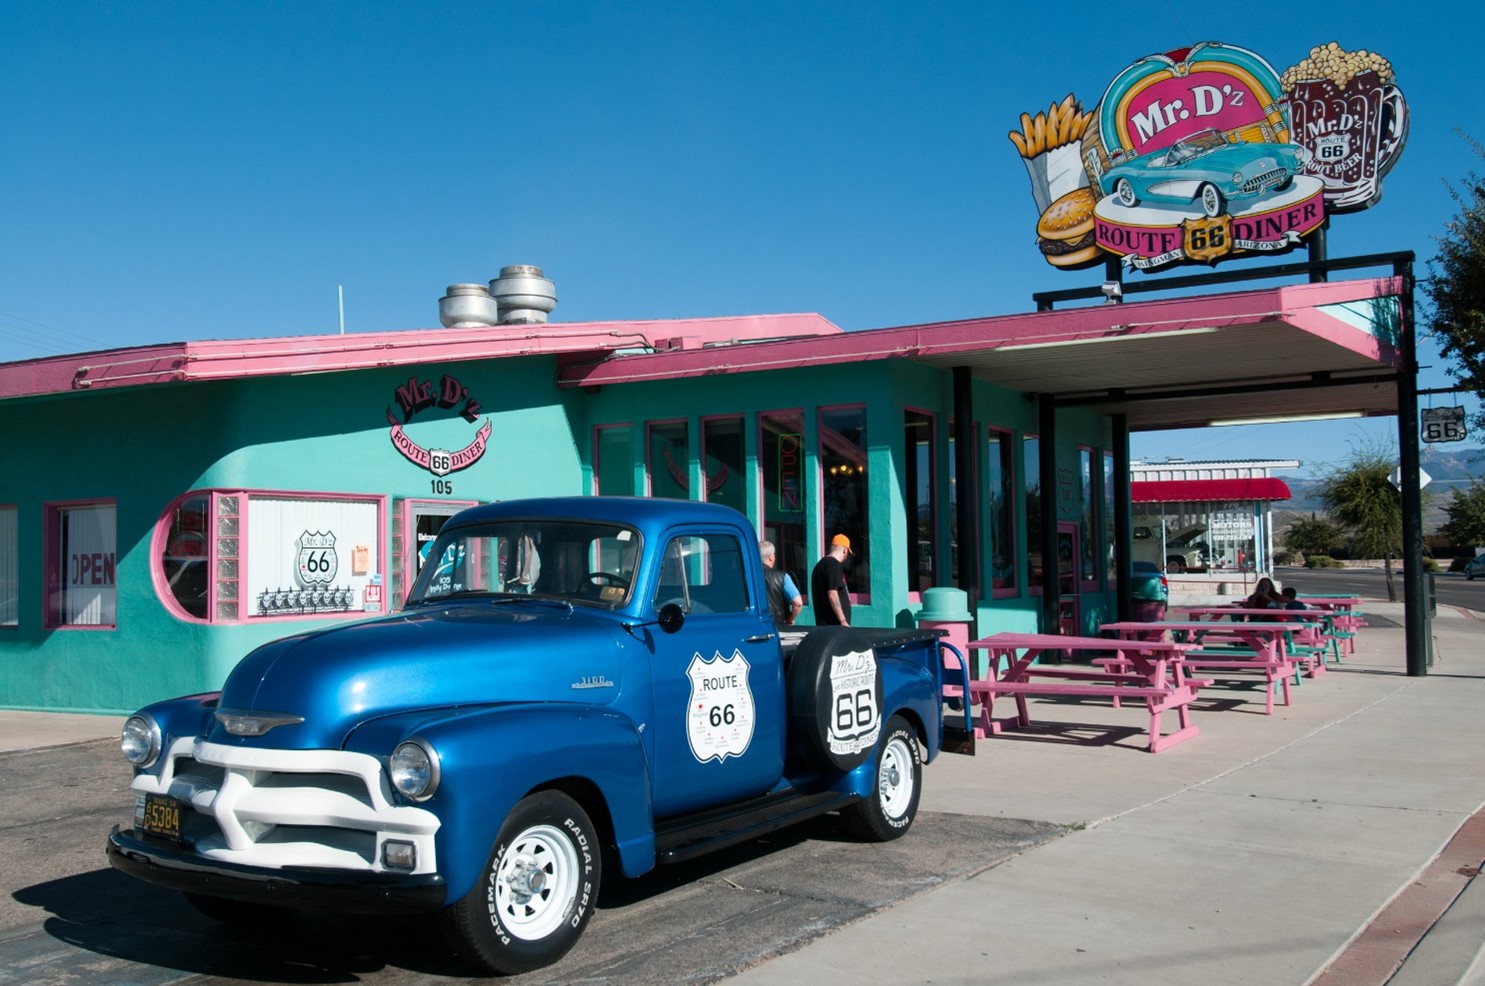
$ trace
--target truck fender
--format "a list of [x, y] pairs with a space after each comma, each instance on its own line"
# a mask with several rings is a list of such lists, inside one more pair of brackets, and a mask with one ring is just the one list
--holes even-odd
[[654, 868], [655, 854], [648, 764], [636, 723], [607, 709], [543, 703], [539, 705], [496, 706], [421, 723], [416, 733], [431, 744], [440, 758], [441, 780], [433, 797], [421, 805], [439, 815], [440, 827], [436, 836], [438, 867], [447, 882], [449, 903], [465, 896], [482, 873], [504, 818], [519, 800], [536, 789], [554, 786], [575, 794], [599, 826], [611, 828], [623, 872], [632, 876]]

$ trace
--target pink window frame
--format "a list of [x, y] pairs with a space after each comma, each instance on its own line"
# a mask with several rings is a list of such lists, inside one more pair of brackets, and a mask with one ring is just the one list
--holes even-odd
[[[47, 630], [70, 631], [115, 631], [118, 627], [117, 617], [120, 596], [118, 588], [117, 498], [91, 498], [84, 499], [44, 502], [43, 507], [43, 625]], [[62, 581], [58, 566], [57, 552], [60, 546], [60, 516], [65, 509], [104, 506], [114, 507], [116, 529], [114, 550], [115, 558], [115, 621], [107, 624], [85, 625], [62, 623], [60, 610], [54, 609], [54, 600], [60, 598]]]
[[14, 631], [19, 629], [20, 625], [20, 569], [19, 546], [19, 520], [20, 512], [19, 505], [15, 503], [0, 503], [0, 511], [9, 510], [15, 511], [17, 523], [16, 568], [16, 575], [14, 587], [16, 592], [16, 621], [12, 624], [0, 624], [0, 631]]
[[[699, 421], [699, 444], [702, 480], [701, 500], [710, 500], [710, 491], [707, 485], [708, 478], [705, 471], [706, 453], [707, 448], [706, 437], [708, 424], [726, 421], [735, 421], [739, 423], [739, 433], [746, 442], [748, 420], [746, 414], [739, 412], [731, 414], [717, 414], [702, 416]], [[745, 446], [743, 461], [738, 479], [745, 479], [747, 464], [746, 448]], [[742, 499], [746, 503], [746, 494]]]
[[[866, 403], [849, 403], [816, 407], [815, 427], [816, 445], [814, 459], [814, 473], [816, 477], [816, 515], [819, 519], [819, 529], [816, 533], [819, 557], [823, 557], [826, 552], [826, 540], [827, 534], [825, 530], [823, 454], [822, 446], [824, 433], [823, 416], [830, 412], [860, 410], [864, 413], [867, 409]], [[851, 591], [849, 596], [853, 606], [871, 604], [870, 585], [865, 592]], [[868, 490], [867, 505], [868, 514], [867, 519], [868, 534], [871, 525], [870, 498]], [[864, 454], [869, 458], [869, 447]]]
[[[987, 493], [990, 466], [989, 439], [992, 434], [999, 436], [1005, 447], [1009, 450], [1010, 490], [1015, 494], [1007, 497], [1007, 535], [1010, 540], [1010, 552], [1014, 560], [1017, 556], [1016, 544], [1019, 540], [1019, 513], [1017, 505], [1024, 493], [1020, 479], [1019, 463], [1021, 450], [1014, 430], [986, 425], [985, 430], [986, 465], [985, 470]], [[1020, 596], [1023, 587], [1019, 580], [1010, 587], [994, 588], [993, 550], [986, 553], [991, 598], [1015, 598]], [[990, 532], [993, 519], [988, 516], [988, 497], [987, 502], [986, 533]], [[986, 539], [987, 546], [993, 548], [993, 543], [988, 535]]]
[[[149, 564], [151, 580], [158, 600], [176, 618], [195, 625], [232, 625], [353, 619], [390, 612], [388, 495], [321, 491], [313, 492], [259, 489], [199, 488], [187, 491], [172, 499], [157, 519], [151, 539]], [[354, 608], [343, 612], [277, 616], [251, 616], [247, 587], [249, 580], [249, 561], [246, 550], [249, 524], [248, 504], [253, 497], [301, 500], [343, 500], [376, 504], [379, 571], [383, 593], [382, 603], [377, 609]], [[211, 503], [208, 521], [208, 616], [204, 619], [193, 616], [178, 604], [165, 579], [161, 559], [169, 533], [170, 518], [176, 506], [186, 498], [207, 495]], [[221, 496], [239, 496], [238, 519], [238, 610], [236, 619], [216, 619], [216, 572], [217, 564], [216, 537], [217, 503]]]
[[[1079, 460], [1078, 466], [1080, 493], [1089, 497], [1088, 502], [1092, 507], [1092, 521], [1084, 531], [1082, 523], [1084, 501], [1080, 495], [1079, 506], [1080, 545], [1083, 551], [1093, 550], [1096, 561], [1101, 555], [1101, 523], [1102, 501], [1100, 488], [1102, 460], [1096, 447], [1089, 445], [1078, 445]], [[1081, 592], [1095, 592], [1101, 590], [1100, 567], [1095, 565], [1093, 580], [1082, 579], [1082, 558], [1078, 558], [1079, 574], [1078, 583]], [[1084, 452], [1088, 455], [1088, 474], [1087, 479], [1090, 489], [1086, 491], [1081, 489], [1084, 479], [1082, 472]]]
[[690, 419], [685, 417], [645, 420], [644, 428], [645, 496], [654, 496], [652, 476], [654, 464], [651, 459], [652, 451], [652, 431], [657, 426], [681, 424], [687, 428], [686, 438], [688, 449], [686, 460], [682, 465], [685, 470], [685, 480], [682, 484], [686, 490], [688, 499], [695, 499], [691, 487], [691, 480], [689, 448], [690, 438]]
[[[1022, 432], [1018, 441], [1015, 455], [1020, 483], [1016, 486], [1018, 501], [1024, 505], [1027, 494], [1026, 483], [1026, 475], [1030, 468], [1026, 461], [1026, 442], [1033, 439], [1040, 442], [1040, 433]], [[1025, 532], [1027, 539], [1025, 554], [1028, 561], [1026, 576], [1025, 592], [1028, 597], [1042, 597], [1048, 574], [1048, 560], [1042, 559], [1042, 584], [1031, 586], [1031, 573], [1030, 558], [1033, 550], [1030, 543], [1031, 533], [1029, 527]], [[1050, 521], [1055, 525], [1058, 519], [1054, 516]], [[1043, 524], [1047, 523], [1047, 518], [1043, 517]], [[1041, 453], [1038, 446], [1038, 460]], [[1017, 535], [1021, 533], [1018, 528]]]
[[[633, 428], [636, 422], [614, 422], [596, 425], [592, 426], [591, 443], [592, 455], [591, 490], [593, 495], [602, 495], [599, 478], [600, 470], [600, 433], [605, 430], [623, 428]], [[648, 468], [646, 474], [646, 484], [648, 484]], [[632, 472], [632, 456], [631, 458], [631, 474]]]
[[[907, 414], [921, 414], [928, 418], [930, 425], [929, 448], [929, 490], [931, 529], [931, 541], [935, 579], [940, 550], [938, 522], [939, 516], [937, 469], [939, 458], [938, 444], [938, 413], [930, 410], [910, 405], [903, 408], [905, 429]], [[908, 585], [907, 599], [910, 604], [922, 605], [921, 591], [911, 588], [916, 567], [916, 559], [909, 557], [907, 561]], [[904, 456], [915, 454], [915, 450], [904, 448]], [[910, 516], [905, 519], [909, 525], [915, 524], [915, 518]]]

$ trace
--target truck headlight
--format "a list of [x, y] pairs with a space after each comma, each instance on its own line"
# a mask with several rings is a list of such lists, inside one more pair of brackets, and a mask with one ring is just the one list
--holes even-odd
[[440, 777], [439, 757], [430, 744], [418, 737], [399, 744], [389, 759], [389, 772], [392, 785], [398, 792], [411, 799], [421, 801], [431, 797], [437, 789]]
[[150, 766], [159, 755], [162, 743], [159, 725], [152, 717], [146, 714], [136, 714], [128, 719], [122, 728], [120, 740], [121, 754], [134, 766], [142, 768]]

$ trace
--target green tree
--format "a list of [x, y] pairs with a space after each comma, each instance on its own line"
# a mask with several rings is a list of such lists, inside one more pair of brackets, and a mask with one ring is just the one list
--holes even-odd
[[[1485, 178], [1472, 171], [1467, 175], [1462, 189], [1450, 184], [1449, 191], [1459, 207], [1459, 213], [1446, 224], [1444, 235], [1437, 238], [1438, 253], [1427, 265], [1429, 275], [1421, 284], [1431, 308], [1430, 323], [1433, 334], [1439, 339], [1443, 355], [1455, 362], [1450, 371], [1459, 383], [1485, 398]], [[1485, 147], [1461, 132], [1481, 157], [1485, 159]], [[1485, 427], [1485, 412], [1476, 417], [1476, 424]]]
[[1341, 526], [1325, 518], [1317, 517], [1313, 515], [1308, 518], [1296, 518], [1283, 533], [1283, 542], [1291, 550], [1308, 555], [1327, 555], [1346, 540], [1346, 533]]
[[1455, 545], [1470, 546], [1485, 545], [1485, 484], [1473, 479], [1468, 489], [1453, 491], [1450, 502], [1443, 507], [1449, 519], [1438, 530]]
[[1400, 493], [1389, 479], [1394, 460], [1390, 451], [1378, 444], [1354, 449], [1350, 461], [1323, 479], [1318, 493], [1330, 516], [1345, 529], [1355, 557], [1384, 559], [1384, 569], [1389, 601], [1395, 602], [1397, 597], [1393, 574], [1392, 558], [1402, 550], [1402, 518]]

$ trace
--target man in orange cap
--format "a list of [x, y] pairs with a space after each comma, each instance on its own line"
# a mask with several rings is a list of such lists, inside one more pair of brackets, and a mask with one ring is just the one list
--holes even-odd
[[846, 534], [837, 534], [832, 537], [827, 553], [816, 565], [811, 574], [811, 597], [816, 625], [836, 625], [849, 626], [851, 605], [845, 577], [844, 563], [851, 552], [851, 542]]

